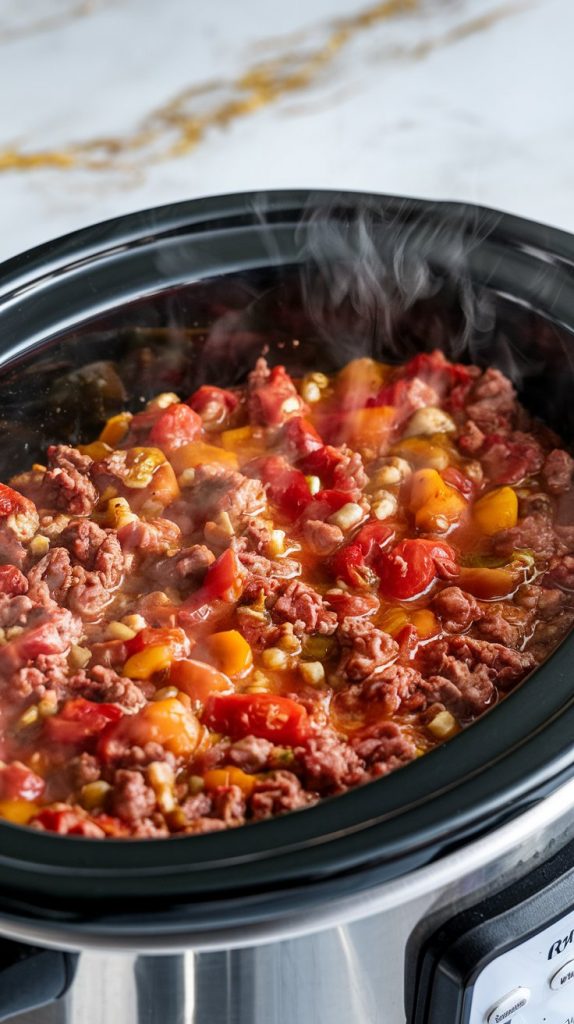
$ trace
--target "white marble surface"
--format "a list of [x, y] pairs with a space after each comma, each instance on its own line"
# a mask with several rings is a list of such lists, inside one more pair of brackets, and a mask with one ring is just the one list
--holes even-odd
[[[209, 0], [0, 0], [0, 259], [85, 224], [139, 208], [212, 193], [278, 187], [348, 188], [476, 201], [574, 230], [574, 0], [534, 0], [501, 4], [496, 0], [388, 0], [395, 9], [383, 19], [384, 4], [370, 6], [349, 0]], [[197, 145], [179, 157], [169, 151], [178, 137], [163, 113], [151, 123], [153, 138], [128, 148], [148, 119], [184, 90], [198, 86], [201, 93], [176, 108], [202, 116], [232, 99], [256, 95], [232, 83], [269, 57], [279, 59], [273, 74], [310, 73], [311, 80], [238, 117], [232, 110], [228, 125], [207, 127]], [[78, 144], [72, 166], [11, 168], [7, 150], [22, 154], [65, 153]], [[85, 148], [98, 135], [120, 140], [117, 152]], [[356, 15], [371, 10], [368, 28]], [[86, 164], [104, 156], [104, 166], [90, 167]], [[312, 56], [331, 54], [322, 64]]]

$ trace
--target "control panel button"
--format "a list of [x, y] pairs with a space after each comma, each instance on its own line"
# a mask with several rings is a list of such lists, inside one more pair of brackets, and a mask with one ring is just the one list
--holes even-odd
[[528, 1002], [530, 998], [530, 990], [525, 987], [518, 987], [499, 1000], [487, 1017], [487, 1024], [511, 1024], [516, 1015]]
[[574, 981], [574, 959], [571, 959], [561, 966], [551, 978], [549, 982], [550, 986], [553, 990], [559, 990]]

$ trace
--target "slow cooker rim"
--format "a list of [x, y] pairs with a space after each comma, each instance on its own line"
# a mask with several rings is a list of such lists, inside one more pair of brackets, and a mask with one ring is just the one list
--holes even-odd
[[[304, 842], [303, 861], [295, 870], [321, 875], [357, 867], [374, 857], [398, 870], [401, 859], [425, 848], [427, 857], [474, 829], [517, 811], [526, 802], [573, 771], [572, 754], [565, 724], [574, 713], [567, 688], [567, 663], [574, 649], [572, 635], [540, 669], [496, 709], [497, 723], [507, 728], [512, 753], [504, 752], [474, 768], [468, 767], [471, 751], [483, 753], [491, 731], [489, 714], [464, 734], [465, 757], [460, 755], [462, 736], [424, 758], [424, 775], [440, 779], [437, 799], [447, 812], [440, 828], [420, 828], [420, 803], [411, 800], [392, 820], [419, 820], [419, 829], [406, 827], [407, 843], [390, 842], [389, 821], [377, 825], [377, 806], [392, 789], [404, 791], [421, 766], [419, 762], [408, 766], [388, 778], [331, 799], [301, 813], [214, 836], [193, 836], [153, 840], [100, 841], [50, 835], [1, 823], [0, 881], [42, 891], [70, 892], [69, 868], [77, 867], [79, 876], [99, 877], [98, 898], [109, 888], [118, 892], [127, 886], [136, 896], [157, 873], [175, 869], [177, 887], [189, 894], [205, 890], [205, 874], [186, 863], [192, 850], [202, 862], [222, 861], [212, 869], [212, 884], [221, 891], [222, 872], [240, 860], [261, 868], [262, 859], [253, 859], [263, 836], [268, 837], [268, 884], [279, 884], [280, 876], [293, 873], [293, 847], [288, 834], [312, 817], [319, 825]], [[170, 232], [192, 233], [237, 218], [252, 218], [255, 230], [266, 229], [254, 213], [261, 194], [246, 193], [171, 204], [97, 224], [43, 245], [0, 265], [0, 305], [15, 298], [24, 303], [38, 281], [54, 274], [61, 276], [84, 261], [103, 259], [119, 247], [130, 249], [150, 240], [151, 225], [159, 238]], [[510, 248], [527, 249], [533, 259], [549, 253], [559, 261], [574, 262], [574, 238], [556, 229], [476, 206], [357, 193], [298, 191], [265, 193], [269, 215], [299, 217], [309, 202], [339, 203], [344, 210], [358, 201], [376, 201], [386, 210], [476, 218], [484, 214], [493, 217], [497, 234], [507, 234]], [[554, 697], [546, 725], [537, 735], [514, 730], [527, 707], [527, 693], [557, 673], [564, 686], [545, 687]], [[498, 783], [484, 786], [489, 771], [516, 758], [528, 743], [530, 770], [507, 790]], [[467, 761], [467, 774], [454, 785], [450, 765], [458, 757], [459, 766]], [[463, 786], [474, 788], [478, 799], [465, 809], [460, 804]], [[348, 844], [358, 817], [363, 844]], [[324, 855], [311, 868], [309, 853], [314, 848]], [[133, 870], [133, 849], [146, 864]], [[352, 819], [352, 827], [341, 828], [341, 818]], [[546, 755], [549, 743], [554, 743], [555, 756]], [[221, 846], [230, 848], [230, 856], [220, 856]], [[353, 804], [353, 814], [343, 812]]]

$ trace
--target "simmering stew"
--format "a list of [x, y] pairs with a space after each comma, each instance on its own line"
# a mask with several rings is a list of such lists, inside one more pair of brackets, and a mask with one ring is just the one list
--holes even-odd
[[159, 394], [142, 412], [116, 414], [90, 444], [50, 446], [45, 461], [0, 486], [0, 817], [56, 833], [97, 837], [148, 837], [214, 831], [283, 814], [393, 771], [458, 733], [513, 689], [564, 637], [574, 617], [573, 460], [554, 434], [520, 407], [512, 383], [496, 369], [453, 364], [436, 351], [396, 367], [358, 358], [333, 376], [315, 372], [295, 382], [284, 369], [259, 358], [244, 387], [230, 390], [204, 385], [183, 402], [176, 394]]

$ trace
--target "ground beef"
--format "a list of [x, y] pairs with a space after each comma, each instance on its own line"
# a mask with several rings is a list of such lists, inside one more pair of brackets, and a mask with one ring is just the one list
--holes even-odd
[[[520, 646], [524, 636], [525, 621], [520, 622], [512, 621], [503, 614], [503, 608], [490, 605], [484, 608], [483, 616], [476, 626], [475, 632], [480, 638], [514, 648]], [[509, 605], [511, 611], [513, 606]]]
[[482, 714], [496, 700], [496, 690], [485, 665], [479, 665], [473, 670], [460, 662], [449, 666], [450, 677], [432, 676], [425, 680], [423, 688], [429, 702], [437, 702], [443, 705], [460, 721], [465, 722]]
[[263, 820], [281, 814], [308, 806], [315, 801], [313, 794], [305, 791], [296, 775], [289, 771], [283, 770], [277, 770], [258, 780], [248, 802], [250, 812], [253, 820]]
[[104, 530], [91, 520], [72, 520], [60, 535], [59, 542], [61, 546], [68, 549], [75, 563], [90, 571], [94, 571], [98, 573], [103, 586], [107, 589], [113, 589], [121, 583], [124, 561], [121, 547], [116, 534], [113, 530]]
[[263, 770], [268, 763], [273, 749], [273, 744], [264, 738], [252, 736], [247, 736], [231, 744], [227, 752], [228, 757], [230, 762], [248, 773], [253, 773]]
[[534, 660], [530, 654], [509, 649], [499, 644], [463, 636], [438, 641], [428, 645], [424, 651], [425, 668], [430, 677], [423, 681], [422, 688], [430, 700], [442, 703], [458, 717], [464, 719], [478, 715], [492, 703], [496, 696], [495, 687], [504, 690], [528, 673], [534, 665]]
[[498, 533], [493, 541], [494, 550], [498, 555], [509, 557], [518, 549], [532, 551], [534, 555], [540, 559], [547, 560], [551, 558], [557, 547], [557, 538], [551, 522], [546, 516], [540, 513], [534, 513], [521, 520], [516, 527]]
[[469, 419], [465, 423], [458, 437], [458, 446], [464, 454], [473, 456], [477, 454], [483, 446], [485, 439], [485, 435], [473, 420]]
[[84, 752], [70, 759], [68, 767], [68, 775], [71, 787], [75, 790], [81, 789], [84, 785], [98, 780], [101, 775], [101, 767], [97, 758], [94, 755]]
[[488, 368], [477, 381], [471, 390], [468, 403], [465, 410], [466, 414], [481, 430], [490, 433], [508, 425], [516, 408], [516, 393], [511, 381], [495, 368]]
[[556, 586], [568, 591], [574, 591], [574, 555], [567, 554], [555, 560], [546, 574], [544, 580], [550, 586]]
[[516, 431], [507, 437], [493, 434], [487, 441], [481, 457], [481, 463], [486, 474], [492, 482], [500, 485], [505, 484], [517, 484], [526, 477], [539, 473], [544, 461], [544, 453], [539, 443], [533, 436]]
[[385, 714], [393, 714], [401, 708], [411, 711], [417, 710], [424, 705], [425, 701], [421, 693], [422, 677], [418, 670], [407, 665], [396, 663], [379, 671], [375, 671], [359, 688], [360, 700], [364, 707], [368, 707], [372, 702], [380, 705]]
[[284, 589], [273, 606], [273, 619], [282, 622], [292, 622], [295, 633], [331, 635], [337, 627], [337, 619], [336, 614], [328, 609], [321, 596], [309, 585], [296, 581], [291, 581]]
[[309, 738], [304, 746], [295, 749], [294, 753], [308, 789], [331, 793], [341, 791], [357, 783], [363, 777], [363, 770], [360, 759], [353, 749], [328, 726]]
[[48, 467], [42, 481], [42, 506], [51, 509], [60, 509], [76, 516], [88, 516], [96, 506], [99, 496], [90, 475], [94, 462], [89, 456], [81, 454], [77, 449], [64, 445], [53, 445], [48, 448]]
[[306, 544], [312, 552], [320, 556], [327, 556], [331, 554], [343, 543], [344, 535], [341, 529], [336, 525], [317, 520], [310, 520], [305, 523], [303, 529], [303, 536]]
[[237, 548], [238, 558], [242, 565], [252, 574], [247, 578], [245, 586], [248, 594], [252, 593], [251, 581], [253, 577], [272, 579], [291, 579], [301, 574], [301, 564], [293, 559], [287, 558], [270, 559], [253, 551], [243, 550], [240, 542]]
[[146, 784], [144, 777], [139, 771], [120, 769], [115, 773], [113, 787], [109, 796], [109, 802], [112, 813], [130, 825], [134, 825], [151, 815], [156, 805], [156, 797], [152, 788]]
[[121, 546], [126, 569], [130, 569], [134, 562], [145, 557], [161, 555], [171, 552], [179, 547], [181, 540], [181, 531], [177, 524], [165, 518], [159, 518], [147, 521], [136, 518], [120, 527], [117, 532], [118, 540]]
[[351, 739], [351, 745], [359, 757], [368, 767], [370, 774], [378, 777], [387, 774], [416, 757], [416, 747], [412, 740], [407, 737], [396, 722], [383, 721], [363, 731]]
[[440, 619], [444, 629], [449, 632], [463, 632], [475, 621], [479, 620], [483, 612], [474, 597], [455, 586], [450, 586], [445, 588], [436, 595], [432, 602], [433, 611]]
[[247, 477], [242, 474], [219, 465], [205, 464], [197, 468], [194, 483], [189, 495], [189, 509], [198, 525], [215, 519], [219, 513], [226, 512], [235, 528], [242, 525], [251, 517], [257, 517], [266, 507], [266, 495], [261, 481]]
[[341, 624], [339, 631], [339, 639], [345, 645], [338, 671], [342, 677], [350, 681], [359, 681], [373, 676], [398, 655], [399, 647], [395, 640], [387, 633], [377, 628], [368, 620], [364, 618], [357, 619], [345, 618]]
[[542, 471], [542, 475], [548, 489], [554, 494], [561, 494], [567, 492], [571, 485], [574, 468], [574, 461], [567, 451], [560, 449], [553, 449], [546, 457]]
[[213, 812], [215, 816], [223, 821], [226, 827], [236, 827], [245, 823], [246, 801], [241, 789], [235, 785], [230, 786], [218, 787], [213, 795]]
[[71, 560], [68, 551], [63, 548], [53, 548], [30, 571], [28, 575], [29, 593], [34, 600], [44, 604], [51, 600], [59, 604], [65, 603], [73, 581]]
[[118, 675], [112, 668], [108, 668], [101, 665], [95, 665], [88, 670], [81, 670], [69, 679], [69, 686], [71, 693], [89, 700], [105, 703], [115, 703], [130, 711], [137, 710], [145, 705], [146, 699], [144, 692], [137, 682]]

